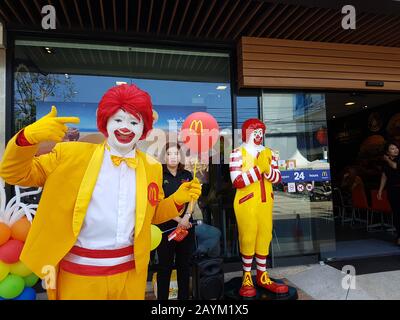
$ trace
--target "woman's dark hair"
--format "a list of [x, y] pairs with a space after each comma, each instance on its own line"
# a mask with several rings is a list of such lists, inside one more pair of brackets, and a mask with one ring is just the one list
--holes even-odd
[[389, 151], [389, 147], [392, 145], [397, 146], [395, 147], [399, 148], [398, 144], [396, 142], [392, 141], [388, 141], [387, 142], [386, 141], [384, 145], [384, 149], [383, 149], [385, 154]]
[[[183, 159], [183, 155], [182, 153], [181, 146], [180, 145], [176, 143], [172, 143], [168, 142], [163, 149], [162, 153], [161, 154], [161, 158], [163, 169], [163, 170], [167, 170], [167, 166], [164, 162], [166, 158], [167, 152], [170, 148], [175, 147], [176, 147], [181, 156], [181, 160]], [[184, 170], [184, 164], [181, 163], [183, 162], [179, 162], [177, 170], [179, 171]]]

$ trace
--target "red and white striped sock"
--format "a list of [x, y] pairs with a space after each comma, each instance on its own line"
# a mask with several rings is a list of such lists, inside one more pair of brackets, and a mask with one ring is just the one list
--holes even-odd
[[242, 254], [242, 258], [243, 268], [244, 271], [249, 272], [251, 271], [253, 259], [253, 256], [247, 256]]
[[257, 270], [258, 272], [262, 272], [266, 271], [266, 260], [267, 256], [256, 254], [256, 262]]

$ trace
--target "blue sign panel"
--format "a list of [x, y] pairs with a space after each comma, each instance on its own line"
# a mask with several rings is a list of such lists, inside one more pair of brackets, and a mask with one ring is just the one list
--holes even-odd
[[300, 183], [298, 182], [325, 181], [330, 181], [330, 170], [326, 169], [327, 170], [295, 170], [281, 171], [282, 177], [282, 182], [287, 183], [291, 182], [295, 182]]

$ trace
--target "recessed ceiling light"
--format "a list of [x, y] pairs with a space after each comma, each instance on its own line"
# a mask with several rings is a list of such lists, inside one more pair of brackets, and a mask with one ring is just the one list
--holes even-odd
[[369, 107], [367, 106], [366, 104], [364, 107], [365, 109]]
[[116, 81], [116, 85], [120, 85], [127, 84], [127, 82], [123, 81]]
[[224, 90], [228, 87], [224, 85], [220, 85], [215, 88], [218, 90]]
[[347, 106], [351, 106], [355, 104], [355, 102], [351, 101], [344, 104]]
[[337, 117], [334, 115], [331, 117], [334, 119]]

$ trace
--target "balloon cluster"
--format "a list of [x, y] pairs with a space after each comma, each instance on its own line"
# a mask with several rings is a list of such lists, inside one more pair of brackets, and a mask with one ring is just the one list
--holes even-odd
[[15, 186], [16, 195], [6, 204], [6, 196], [3, 182], [0, 180], [0, 300], [36, 300], [36, 292], [32, 287], [37, 283], [38, 278], [23, 262], [19, 260], [26, 238], [30, 229], [33, 216], [38, 205], [33, 204], [27, 205], [21, 202], [22, 197], [40, 193], [42, 189], [21, 193], [19, 186]]

